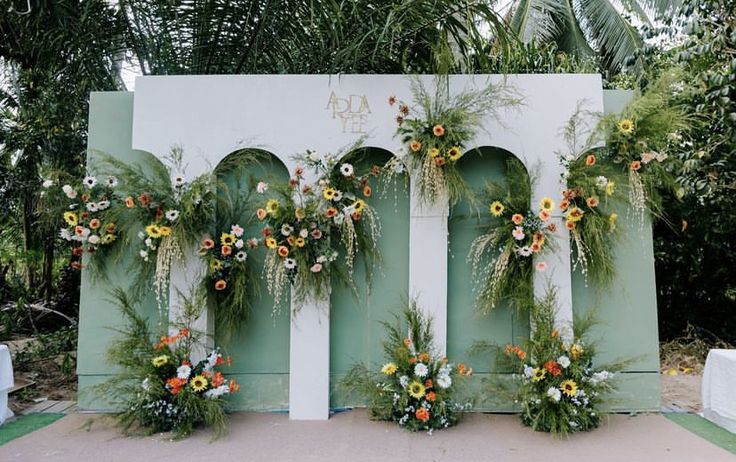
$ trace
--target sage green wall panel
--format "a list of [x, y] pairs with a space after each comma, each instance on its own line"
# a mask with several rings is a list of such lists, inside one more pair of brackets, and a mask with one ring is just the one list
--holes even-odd
[[[466, 260], [472, 241], [482, 233], [481, 226], [487, 224], [490, 218], [486, 204], [480, 204], [480, 215], [470, 207], [469, 203], [463, 202], [451, 210], [448, 222], [449, 239], [448, 276], [447, 354], [451, 361], [457, 362], [464, 361], [478, 373], [489, 372], [492, 364], [487, 355], [468, 356], [468, 350], [474, 343], [479, 341], [495, 343], [501, 345], [518, 342], [528, 336], [529, 328], [528, 318], [522, 317], [518, 319], [506, 303], [501, 303], [490, 313], [486, 315], [479, 314], [475, 305], [475, 294], [473, 290], [471, 267]], [[487, 181], [503, 181], [506, 162], [512, 155], [505, 151], [492, 148], [482, 148], [466, 153], [458, 164], [463, 176], [474, 190], [479, 191]]]
[[[357, 300], [350, 288], [334, 283], [331, 296], [330, 332], [331, 407], [360, 404], [356, 397], [343, 396], [336, 384], [354, 364], [361, 362], [371, 367], [379, 367], [385, 360], [381, 343], [386, 336], [381, 321], [393, 322], [393, 314], [399, 314], [404, 307], [402, 303], [408, 296], [409, 256], [409, 203], [408, 188], [401, 182], [397, 182], [396, 189], [390, 185], [384, 190], [379, 182], [374, 180], [372, 184], [375, 189], [369, 203], [375, 208], [381, 223], [381, 234], [378, 245], [382, 260], [380, 265], [374, 269], [372, 287], [368, 287], [362, 255], [356, 258], [354, 278], [359, 296]], [[391, 157], [388, 152], [376, 149], [365, 149], [355, 153], [354, 159], [346, 158], [361, 172], [375, 164], [382, 165]]]

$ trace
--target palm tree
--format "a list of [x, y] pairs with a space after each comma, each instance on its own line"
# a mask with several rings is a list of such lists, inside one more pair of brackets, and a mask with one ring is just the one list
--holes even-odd
[[525, 42], [539, 41], [555, 43], [560, 50], [576, 56], [600, 56], [604, 68], [614, 73], [624, 68], [643, 46], [643, 40], [635, 25], [652, 25], [652, 21], [669, 13], [673, 13], [680, 4], [680, 0], [623, 0], [616, 2], [609, 0], [513, 0], [507, 13], [506, 18], [511, 29]]

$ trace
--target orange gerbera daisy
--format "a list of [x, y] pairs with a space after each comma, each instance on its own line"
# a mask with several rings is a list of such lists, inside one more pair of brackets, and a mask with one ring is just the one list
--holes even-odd
[[134, 197], [129, 196], [124, 199], [124, 202], [127, 208], [134, 208], [135, 206], [135, 202], [133, 198]]
[[429, 420], [430, 419], [430, 415], [429, 411], [424, 408], [420, 408], [416, 410], [415, 415], [418, 420], [425, 422]]
[[511, 219], [514, 224], [519, 225], [523, 222], [524, 218], [523, 215], [517, 213], [517, 214], [512, 215]]
[[575, 229], [576, 225], [576, 223], [571, 221], [566, 221], [566, 229], [570, 230], [570, 231]]
[[539, 217], [541, 220], [546, 222], [547, 221], [551, 218], [551, 215], [549, 211], [545, 210], [541, 210], [539, 213]]
[[426, 400], [430, 402], [435, 402], [436, 400], [436, 393], [434, 392], [428, 392], [426, 396]]
[[288, 256], [289, 252], [289, 249], [285, 246], [279, 246], [277, 251], [279, 256], [284, 257]]
[[89, 226], [92, 229], [96, 229], [100, 227], [101, 223], [99, 219], [95, 218], [91, 220], [90, 219]]
[[327, 209], [325, 213], [326, 217], [331, 218], [337, 215], [338, 212], [336, 208], [332, 207], [331, 207]]
[[267, 217], [267, 212], [265, 209], [259, 208], [256, 213], [258, 219], [261, 220], [265, 219], [266, 215]]
[[443, 126], [440, 124], [438, 124], [434, 126], [432, 131], [435, 136], [440, 137], [444, 135], [445, 134], [445, 130]]
[[594, 208], [598, 206], [599, 202], [599, 200], [595, 197], [589, 197], [586, 201], [587, 206], [591, 208]]
[[446, 161], [444, 157], [436, 157], [435, 160], [435, 164], [439, 167], [441, 167], [445, 165]]
[[568, 199], [564, 199], [560, 202], [559, 206], [560, 210], [564, 211], [569, 207], [569, 203], [570, 204]]
[[221, 247], [221, 252], [223, 256], [227, 256], [231, 254], [232, 252], [232, 247], [228, 246], [229, 245], [225, 245]]
[[596, 157], [594, 154], [590, 154], [586, 157], [585, 162], [586, 166], [590, 166], [588, 167], [595, 165], [596, 161]]
[[213, 240], [211, 239], [205, 239], [202, 243], [203, 248], [207, 249], [211, 249], [213, 248], [215, 244]]
[[365, 185], [363, 189], [363, 195], [366, 197], [370, 197], [372, 194], [372, 189], [369, 185]]
[[219, 279], [215, 284], [215, 288], [217, 291], [221, 291], [225, 289], [227, 287], [227, 283], [225, 280]]
[[414, 152], [418, 152], [421, 150], [422, 146], [422, 145], [419, 141], [415, 140], [412, 140], [409, 145], [410, 149]]
[[423, 362], [428, 362], [430, 358], [429, 354], [425, 352], [419, 354], [419, 360]]
[[637, 160], [633, 161], [632, 161], [630, 165], [630, 169], [633, 171], [638, 171], [641, 167], [641, 162]]

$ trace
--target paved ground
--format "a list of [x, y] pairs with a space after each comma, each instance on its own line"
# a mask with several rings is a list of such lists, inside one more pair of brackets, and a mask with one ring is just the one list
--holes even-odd
[[0, 458], [3, 462], [20, 461], [84, 461], [103, 460], [107, 462], [154, 461], [165, 460], [188, 461], [220, 460], [229, 461], [350, 461], [402, 461], [413, 460], [436, 461], [587, 461], [603, 462], [612, 461], [641, 462], [673, 461], [736, 461], [736, 456], [703, 440], [659, 415], [613, 416], [602, 428], [590, 433], [576, 435], [569, 439], [558, 439], [521, 427], [516, 416], [471, 414], [457, 427], [431, 435], [407, 433], [388, 423], [370, 422], [364, 410], [339, 414], [326, 422], [289, 422], [287, 415], [239, 413], [231, 417], [229, 436], [210, 444], [208, 432], [201, 431], [181, 442], [170, 442], [161, 436], [144, 438], [125, 438], [99, 420], [88, 430], [83, 427], [90, 415], [72, 414], [45, 428], [0, 447]]

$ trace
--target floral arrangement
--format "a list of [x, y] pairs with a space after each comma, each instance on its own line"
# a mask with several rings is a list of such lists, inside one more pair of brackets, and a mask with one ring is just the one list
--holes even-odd
[[[258, 219], [265, 223], [261, 233], [264, 245], [268, 250], [264, 270], [268, 289], [278, 307], [283, 300], [286, 286], [292, 284], [298, 307], [309, 296], [316, 298], [325, 297], [329, 290], [330, 276], [343, 276], [344, 281], [352, 285], [352, 274], [356, 254], [360, 252], [366, 256], [366, 264], [369, 268], [377, 254], [376, 240], [380, 234], [380, 224], [374, 210], [366, 201], [373, 195], [369, 177], [380, 174], [380, 168], [375, 166], [366, 174], [359, 174], [351, 163], [336, 160], [341, 156], [321, 156], [309, 151], [296, 159], [304, 166], [297, 167], [286, 186], [259, 184], [257, 192], [271, 197], [256, 212]], [[338, 258], [338, 248], [342, 249], [347, 270], [344, 274], [337, 271], [327, 271]], [[317, 180], [315, 184], [308, 183], [304, 177], [306, 168], [313, 169]]]
[[342, 387], [362, 395], [367, 399], [371, 417], [378, 420], [393, 421], [411, 431], [425, 430], [430, 433], [457, 424], [460, 412], [470, 408], [470, 403], [463, 405], [455, 401], [454, 396], [459, 377], [472, 375], [472, 370], [461, 363], [455, 366], [435, 353], [431, 331], [431, 319], [424, 316], [413, 302], [403, 313], [404, 323], [397, 317], [396, 325], [385, 323], [387, 338], [383, 345], [388, 362], [381, 367], [380, 372], [372, 372], [362, 364], [355, 365], [341, 382]]
[[137, 276], [133, 286], [134, 295], [140, 296], [150, 287], [151, 278], [159, 305], [163, 307], [167, 292], [171, 267], [174, 262], [183, 258], [185, 248], [196, 248], [202, 236], [206, 234], [215, 215], [216, 179], [212, 173], [205, 174], [188, 181], [185, 175], [181, 149], [175, 146], [163, 164], [153, 157], [148, 158], [141, 164], [129, 164], [105, 155], [103, 162], [115, 172], [120, 181], [119, 194], [124, 205], [116, 210], [116, 218], [120, 228], [125, 231], [127, 244], [139, 246], [133, 269]]
[[[62, 213], [65, 225], [60, 231], [60, 238], [75, 244], [72, 251], [73, 255], [71, 266], [76, 269], [82, 269], [81, 258], [83, 254], [89, 254], [92, 262], [98, 262], [102, 259], [96, 257], [96, 253], [107, 248], [118, 239], [118, 228], [115, 222], [111, 219], [109, 211], [114, 205], [115, 200], [114, 189], [119, 181], [113, 176], [109, 176], [99, 179], [92, 175], [86, 175], [80, 185], [73, 186], [67, 183], [60, 187], [61, 192], [67, 200], [67, 210]], [[52, 180], [46, 180], [43, 185], [48, 190], [55, 187], [56, 183]]]
[[417, 106], [412, 110], [409, 103], [399, 100], [393, 95], [387, 100], [391, 106], [398, 106], [396, 135], [405, 146], [406, 152], [398, 158], [390, 160], [385, 169], [391, 176], [402, 173], [404, 168], [396, 168], [400, 164], [408, 166], [412, 174], [416, 176], [416, 182], [421, 198], [428, 203], [435, 203], [442, 198], [448, 197], [450, 205], [454, 205], [464, 198], [472, 198], [472, 192], [460, 173], [457, 164], [467, 148], [467, 144], [481, 127], [484, 116], [489, 113], [498, 116], [497, 112], [500, 107], [516, 104], [518, 100], [510, 97], [508, 89], [503, 86], [489, 85], [482, 90], [464, 91], [450, 97], [448, 80], [439, 79], [436, 83], [436, 93], [432, 96], [419, 79], [412, 80], [412, 97]]
[[531, 310], [531, 322], [534, 327], [531, 339], [522, 345], [506, 345], [504, 354], [511, 363], [518, 381], [516, 401], [521, 407], [521, 419], [523, 423], [537, 431], [566, 435], [574, 432], [591, 430], [599, 426], [601, 415], [600, 407], [605, 395], [616, 389], [612, 380], [615, 371], [621, 370], [626, 362], [600, 367], [594, 367], [595, 345], [587, 339], [587, 332], [594, 323], [591, 317], [575, 319], [573, 334], [569, 337], [555, 326], [555, 295], [552, 291], [544, 298], [536, 302]]
[[213, 350], [204, 359], [197, 361], [192, 360], [192, 350], [199, 342], [198, 335], [187, 326], [205, 302], [204, 295], [186, 301], [186, 320], [174, 335], [162, 335], [157, 342], [151, 342], [152, 337], [147, 321], [138, 314], [124, 291], [119, 289], [114, 292], [127, 323], [121, 331], [122, 336], [114, 341], [108, 351], [108, 357], [112, 363], [120, 367], [121, 373], [98, 387], [97, 392], [103, 394], [123, 411], [117, 415], [118, 423], [126, 433], [138, 428], [146, 433], [165, 432], [172, 431], [176, 439], [190, 435], [196, 426], [202, 425], [212, 427], [215, 439], [226, 431], [224, 396], [240, 391], [240, 387], [233, 379], [228, 380], [219, 369], [232, 363], [231, 357], [224, 358], [218, 349]]
[[219, 239], [205, 238], [201, 243], [199, 254], [207, 263], [207, 276], [204, 281], [208, 291], [216, 301], [216, 317], [219, 327], [218, 332], [225, 332], [229, 333], [236, 330], [247, 318], [250, 304], [249, 297], [251, 288], [252, 272], [248, 265], [248, 253], [259, 246], [259, 241], [256, 237], [248, 238], [244, 237], [245, 229], [238, 224], [234, 224], [229, 227], [228, 231], [220, 233]]
[[529, 305], [532, 295], [532, 277], [534, 271], [545, 271], [546, 263], [540, 260], [533, 264], [533, 259], [544, 254], [553, 244], [552, 236], [558, 227], [552, 220], [552, 214], [555, 208], [555, 202], [549, 197], [541, 198], [537, 212], [531, 210], [532, 179], [519, 159], [512, 158], [507, 161], [505, 182], [492, 182], [487, 184], [482, 196], [488, 204], [489, 221], [483, 233], [472, 242], [467, 259], [471, 265], [475, 290], [477, 294], [477, 305], [481, 312], [489, 313], [502, 299], [508, 299], [512, 306], [516, 308]]

